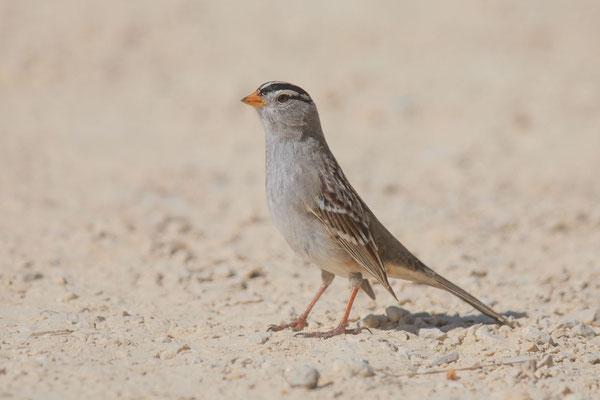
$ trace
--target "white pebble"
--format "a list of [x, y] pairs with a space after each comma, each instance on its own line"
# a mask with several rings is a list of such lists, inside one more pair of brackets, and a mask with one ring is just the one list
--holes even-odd
[[255, 344], [263, 344], [267, 342], [273, 334], [269, 332], [260, 332], [255, 334], [254, 334], [247, 337], [247, 341], [250, 343]]
[[585, 361], [591, 364], [600, 364], [600, 352], [596, 353], [591, 353], [584, 355], [584, 357]]
[[537, 370], [538, 369], [545, 366], [548, 367], [548, 368], [553, 366], [554, 364], [552, 356], [548, 354], [544, 357], [542, 359], [536, 366]]
[[537, 344], [544, 344], [542, 343], [554, 344], [552, 337], [547, 333], [543, 332], [537, 328], [531, 327], [526, 327], [523, 332], [526, 337]]
[[348, 359], [339, 359], [334, 362], [333, 367], [334, 374], [343, 377], [352, 377], [356, 376], [363, 377], [369, 377], [374, 375], [374, 371], [370, 364], [364, 360], [356, 358], [350, 358]]
[[494, 343], [502, 339], [502, 337], [496, 334], [497, 330], [491, 326], [485, 325], [475, 331], [475, 337], [480, 341], [490, 343]]
[[309, 389], [313, 389], [317, 387], [320, 376], [318, 370], [307, 365], [300, 367], [293, 371], [289, 380], [290, 386], [295, 387], [303, 387]]
[[450, 353], [445, 355], [434, 360], [430, 362], [430, 366], [433, 367], [457, 361], [459, 358], [459, 354], [456, 352], [452, 352]]
[[447, 337], [446, 333], [442, 332], [440, 329], [436, 328], [421, 328], [418, 332], [418, 336], [421, 338], [431, 339], [435, 340], [442, 341]]
[[570, 313], [565, 316], [560, 324], [568, 324], [573, 321], [583, 322], [583, 323], [595, 325], [600, 325], [600, 308], [596, 309], [588, 309], [576, 311]]

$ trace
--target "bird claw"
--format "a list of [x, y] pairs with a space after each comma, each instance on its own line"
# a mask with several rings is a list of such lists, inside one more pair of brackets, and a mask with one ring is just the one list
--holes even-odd
[[273, 324], [268, 326], [268, 327], [267, 331], [271, 332], [275, 332], [290, 328], [294, 331], [296, 332], [301, 331], [304, 327], [308, 325], [308, 324], [305, 319], [300, 318], [298, 319], [293, 321], [287, 324], [275, 325]]

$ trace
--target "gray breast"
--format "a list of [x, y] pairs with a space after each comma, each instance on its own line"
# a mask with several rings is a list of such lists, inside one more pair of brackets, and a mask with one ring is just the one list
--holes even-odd
[[319, 190], [320, 181], [318, 173], [320, 169], [319, 160], [315, 158], [316, 153], [312, 147], [305, 144], [300, 146], [294, 141], [267, 140], [266, 193], [268, 208], [275, 225], [294, 251], [307, 260], [320, 264], [331, 254], [332, 244], [328, 239], [328, 233], [325, 226], [310, 212], [309, 208], [315, 206]]

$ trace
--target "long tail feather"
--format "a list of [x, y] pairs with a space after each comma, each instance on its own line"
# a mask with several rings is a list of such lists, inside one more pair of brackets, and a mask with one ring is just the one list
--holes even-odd
[[434, 271], [424, 265], [423, 271], [431, 281], [429, 282], [424, 282], [431, 285], [445, 290], [453, 294], [468, 303], [481, 312], [503, 324], [506, 324], [512, 327], [513, 325], [507, 318], [501, 315], [461, 288], [443, 277]]

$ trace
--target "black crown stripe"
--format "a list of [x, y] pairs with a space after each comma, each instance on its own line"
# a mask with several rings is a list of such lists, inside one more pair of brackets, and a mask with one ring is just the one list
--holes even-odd
[[280, 90], [291, 90], [296, 92], [308, 96], [310, 99], [310, 95], [303, 89], [295, 85], [283, 82], [269, 82], [264, 84], [258, 89], [262, 95], [275, 91]]

